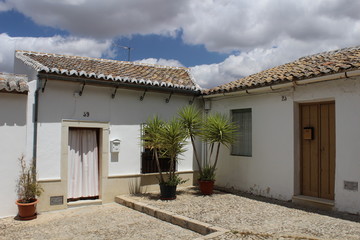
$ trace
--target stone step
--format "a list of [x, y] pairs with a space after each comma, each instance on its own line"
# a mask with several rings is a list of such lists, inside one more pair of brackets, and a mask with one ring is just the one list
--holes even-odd
[[331, 211], [334, 210], [334, 201], [332, 200], [317, 198], [308, 196], [300, 195], [296, 195], [298, 196], [293, 196], [292, 201], [293, 202], [300, 205], [307, 206], [319, 209]]

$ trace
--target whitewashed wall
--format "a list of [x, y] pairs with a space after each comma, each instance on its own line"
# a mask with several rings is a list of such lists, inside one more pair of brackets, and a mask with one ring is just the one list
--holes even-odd
[[[111, 162], [109, 158], [109, 176], [139, 174], [141, 169], [141, 143], [140, 139], [141, 125], [151, 116], [158, 114], [162, 119], [167, 120], [175, 116], [179, 108], [187, 104], [191, 97], [185, 97], [173, 94], [169, 103], [165, 103], [165, 99], [169, 95], [160, 93], [147, 92], [144, 100], [140, 102], [139, 98], [144, 92], [140, 91], [124, 90], [118, 89], [116, 97], [112, 99], [113, 88], [86, 85], [81, 97], [73, 94], [81, 89], [81, 84], [68, 82], [54, 81], [48, 80], [45, 91], [40, 93], [39, 100], [38, 150], [37, 157], [37, 164], [40, 180], [60, 179], [61, 120], [66, 119], [100, 122], [110, 122], [110, 140], [121, 139], [121, 144], [118, 162]], [[188, 149], [179, 165], [178, 171], [192, 171], [192, 148]], [[90, 117], [84, 117], [84, 112], [88, 112]]]
[[360, 107], [360, 78], [351, 78], [344, 80], [333, 81], [326, 83], [309, 85], [301, 88], [301, 91], [295, 91], [294, 96], [295, 100], [301, 102], [314, 100], [335, 100], [336, 124], [336, 148], [335, 179], [335, 207], [339, 210], [354, 213], [360, 213], [360, 191], [352, 191], [344, 189], [344, 181], [360, 182]]
[[18, 159], [25, 152], [26, 136], [26, 95], [21, 94], [0, 93], [0, 143], [1, 161], [0, 174], [0, 195], [2, 198], [2, 204], [0, 210], [0, 217], [15, 215], [17, 211], [17, 206], [14, 204], [17, 198], [16, 189], [16, 184], [20, 171], [20, 167]]
[[[360, 195], [359, 191], [344, 190], [344, 181], [360, 182], [360, 83], [359, 78], [325, 82], [296, 87], [293, 91], [280, 93], [276, 93], [218, 99], [212, 99], [212, 111], [228, 113], [233, 109], [252, 108], [253, 128], [253, 146], [252, 157], [231, 156], [229, 150], [223, 148], [220, 156], [221, 160], [218, 169], [217, 186], [231, 187], [261, 195], [286, 200], [290, 200], [293, 195], [299, 194], [299, 166], [298, 103], [335, 100], [336, 122], [336, 162], [335, 185], [335, 206], [338, 210], [354, 213], [360, 213]], [[282, 95], [287, 96], [287, 101], [282, 101]]]
[[292, 101], [281, 101], [281, 96], [277, 94], [267, 94], [248, 97], [236, 97], [219, 100], [215, 99], [212, 102], [212, 112], [221, 112], [230, 115], [231, 110], [247, 108], [252, 108], [252, 157], [234, 156], [230, 155], [230, 150], [226, 148], [222, 148], [217, 173], [217, 179], [216, 184], [220, 186], [248, 191], [257, 194], [280, 199], [287, 200], [291, 198], [293, 194], [293, 169], [294, 165], [293, 156], [293, 111], [292, 113], [293, 105]]

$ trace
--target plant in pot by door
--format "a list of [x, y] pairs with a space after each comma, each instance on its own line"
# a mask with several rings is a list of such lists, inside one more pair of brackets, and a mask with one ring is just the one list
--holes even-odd
[[[144, 127], [144, 131], [143, 142], [145, 147], [153, 150], [155, 160], [159, 174], [160, 196], [161, 200], [172, 200], [176, 198], [176, 191], [177, 185], [184, 183], [187, 180], [182, 180], [176, 172], [176, 163], [178, 159], [178, 156], [184, 152], [185, 145], [186, 141], [186, 135], [181, 123], [175, 119], [168, 122], [164, 122], [160, 120], [156, 115], [155, 117], [147, 121]], [[170, 158], [170, 167], [169, 171], [165, 177], [162, 172], [159, 161], [159, 155]]]
[[[218, 161], [220, 148], [221, 144], [227, 147], [234, 141], [233, 133], [234, 135], [236, 128], [235, 126], [226, 115], [215, 113], [208, 116], [202, 121], [201, 112], [193, 106], [187, 106], [180, 110], [179, 115], [180, 120], [187, 130], [188, 137], [190, 137], [192, 144], [196, 161], [197, 161], [199, 172], [199, 188], [203, 195], [211, 195], [213, 192], [213, 188], [215, 180], [215, 172]], [[195, 140], [196, 136], [200, 136], [202, 140], [206, 142], [209, 150], [208, 158], [205, 159], [204, 166], [201, 165], [196, 149]]]
[[206, 142], [209, 150], [208, 158], [205, 159], [205, 163], [201, 175], [200, 173], [199, 183], [200, 189], [203, 194], [208, 195], [213, 194], [213, 187], [215, 179], [215, 173], [217, 164], [219, 158], [220, 146], [223, 145], [228, 148], [230, 147], [230, 144], [234, 142], [234, 135], [236, 128], [228, 116], [218, 113], [214, 113], [207, 116], [204, 122], [200, 132], [202, 140]]
[[29, 166], [26, 163], [23, 155], [19, 159], [21, 166], [21, 170], [17, 185], [17, 189], [18, 199], [16, 203], [18, 207], [18, 218], [21, 220], [29, 220], [37, 218], [36, 206], [38, 202], [37, 197], [39, 197], [43, 191], [42, 187], [39, 184], [36, 179], [36, 170], [33, 159]]

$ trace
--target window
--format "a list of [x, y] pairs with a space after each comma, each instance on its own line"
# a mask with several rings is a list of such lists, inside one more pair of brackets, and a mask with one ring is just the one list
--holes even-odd
[[[142, 148], [141, 159], [141, 173], [145, 174], [146, 173], [158, 173], [158, 170], [153, 150], [144, 147]], [[159, 156], [159, 161], [162, 172], [168, 172], [170, 168], [170, 159], [166, 157]], [[144, 124], [142, 124], [141, 126], [141, 130], [142, 136], [144, 133]]]
[[231, 110], [232, 116], [232, 121], [236, 124], [237, 128], [236, 134], [235, 136], [235, 140], [231, 147], [231, 154], [233, 155], [244, 156], [252, 156], [252, 112], [250, 108], [245, 109]]

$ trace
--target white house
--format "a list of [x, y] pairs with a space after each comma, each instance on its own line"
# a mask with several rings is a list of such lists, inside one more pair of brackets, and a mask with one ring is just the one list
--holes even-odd
[[[17, 158], [24, 154], [27, 159], [35, 158], [40, 181], [45, 190], [40, 199], [39, 211], [62, 209], [79, 204], [112, 202], [117, 194], [157, 189], [156, 173], [145, 162], [148, 152], [141, 147], [142, 124], [155, 113], [165, 120], [173, 117], [181, 107], [195, 102], [199, 95], [205, 100], [204, 113], [219, 112], [229, 114], [238, 126], [236, 141], [230, 149], [221, 148], [216, 184], [221, 187], [232, 188], [282, 200], [289, 200], [354, 213], [360, 213], [360, 195], [358, 187], [360, 173], [360, 46], [308, 56], [287, 64], [272, 68], [215, 88], [201, 91], [186, 68], [168, 67], [138, 63], [22, 51], [16, 51], [15, 74], [25, 74], [28, 78], [12, 75], [0, 76], [0, 107], [2, 111], [0, 119], [0, 140], [4, 166], [1, 170], [1, 194], [9, 197], [6, 201], [6, 209], [0, 209], [0, 216], [15, 215], [15, 180], [18, 173]], [[187, 186], [193, 184], [194, 168], [193, 153], [190, 146], [177, 167], [183, 178], [188, 178]], [[92, 164], [85, 180], [91, 184], [83, 184], [84, 180], [77, 169], [82, 166], [80, 155], [89, 159]], [[72, 201], [91, 197], [91, 201]]]
[[[25, 74], [29, 77], [29, 91], [27, 105], [27, 141], [25, 153], [26, 157], [36, 159], [37, 164], [38, 178], [45, 191], [41, 197], [38, 209], [44, 211], [67, 208], [69, 206], [85, 203], [82, 201], [72, 202], [71, 200], [92, 199], [91, 203], [102, 203], [113, 202], [116, 195], [129, 192], [154, 190], [158, 187], [157, 174], [148, 166], [142, 165], [142, 158], [146, 157], [141, 143], [142, 125], [150, 116], [159, 115], [164, 121], [174, 117], [180, 108], [190, 103], [200, 94], [200, 89], [193, 80], [187, 68], [171, 67], [91, 58], [21, 51], [16, 51], [15, 72]], [[178, 171], [183, 178], [188, 179], [187, 185], [193, 185], [193, 152], [190, 144], [187, 151], [182, 157], [177, 167]], [[84, 168], [82, 158], [90, 160], [87, 175], [78, 169]], [[14, 161], [19, 156], [14, 156]]]
[[356, 47], [318, 54], [301, 58], [296, 61], [269, 69], [207, 91], [204, 97], [208, 102], [206, 111], [211, 112], [215, 111], [230, 114], [239, 127], [236, 143], [229, 149], [222, 149], [218, 170], [217, 185], [224, 187], [237, 189], [269, 197], [311, 204], [353, 213], [360, 213], [360, 194], [358, 185], [360, 178], [360, 47]]
[[16, 189], [16, 183], [20, 168], [18, 159], [25, 150], [26, 142], [26, 106], [28, 89], [26, 76], [10, 74], [0, 73], [0, 142], [1, 156], [0, 179], [0, 196], [2, 196], [2, 206], [0, 209], [0, 216], [7, 216], [16, 215], [17, 209], [15, 202], [17, 200]]

